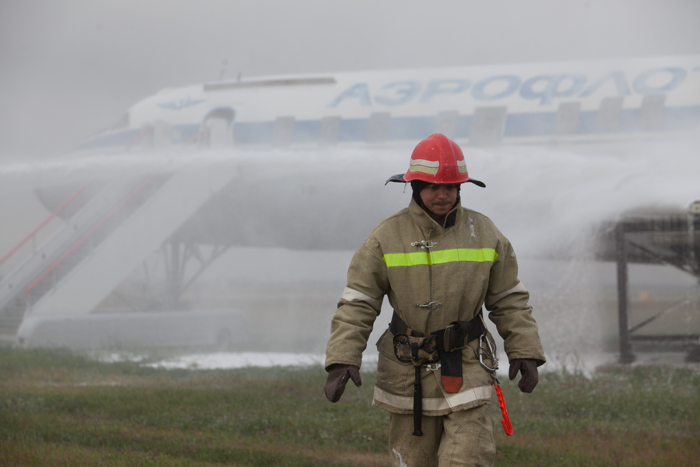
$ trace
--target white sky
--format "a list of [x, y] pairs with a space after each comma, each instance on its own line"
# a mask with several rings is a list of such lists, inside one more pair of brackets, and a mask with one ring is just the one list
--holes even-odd
[[162, 88], [217, 79], [223, 59], [228, 61], [228, 77], [241, 72], [246, 76], [294, 73], [586, 59], [700, 53], [700, 2], [676, 0], [653, 1], [573, 0], [407, 1], [250, 0], [246, 1], [198, 0], [1, 0], [0, 11], [0, 158], [58, 154], [88, 135], [111, 125], [132, 103]]

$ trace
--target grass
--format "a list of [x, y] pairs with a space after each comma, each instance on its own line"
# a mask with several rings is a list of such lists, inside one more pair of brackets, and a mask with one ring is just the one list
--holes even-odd
[[[326, 377], [322, 369], [162, 370], [131, 362], [103, 363], [66, 351], [0, 349], [0, 466], [89, 465], [112, 466], [202, 466], [225, 465], [248, 466], [390, 466], [386, 439], [389, 416], [383, 411], [370, 407], [373, 377], [363, 373], [364, 384], [358, 389], [350, 385], [339, 404], [328, 404], [321, 390]], [[502, 383], [516, 435], [507, 438], [500, 427], [500, 414], [494, 404], [491, 413], [498, 450], [496, 465], [629, 466], [696, 465], [700, 446], [700, 374], [684, 369], [638, 368], [597, 373], [591, 378], [568, 371], [542, 374], [538, 389], [531, 395], [521, 394], [512, 382]]]
[[499, 430], [496, 437], [500, 465], [639, 466], [697, 466], [700, 449], [700, 374], [688, 369], [654, 368], [634, 368], [595, 373], [590, 379], [578, 373], [561, 372], [544, 374], [536, 391], [531, 395], [521, 394], [511, 383], [507, 387], [506, 399], [519, 436], [507, 438]]

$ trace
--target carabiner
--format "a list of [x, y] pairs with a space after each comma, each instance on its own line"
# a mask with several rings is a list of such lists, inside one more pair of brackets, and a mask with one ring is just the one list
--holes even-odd
[[[495, 342], [492, 346], [491, 342], [485, 332], [479, 337], [479, 345], [478, 349], [479, 361], [482, 367], [484, 367], [487, 371], [494, 372], [499, 369], [498, 363], [498, 359], [496, 356], [496, 349]], [[484, 361], [484, 354], [492, 363], [493, 367], [488, 366]], [[484, 338], [488, 346], [488, 352], [483, 344]]]

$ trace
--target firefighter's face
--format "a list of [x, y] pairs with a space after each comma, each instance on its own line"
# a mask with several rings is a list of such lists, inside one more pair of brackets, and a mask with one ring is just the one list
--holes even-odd
[[443, 216], [447, 214], [455, 204], [458, 194], [458, 186], [453, 184], [452, 185], [436, 184], [429, 184], [420, 192], [420, 196], [426, 208], [438, 216]]

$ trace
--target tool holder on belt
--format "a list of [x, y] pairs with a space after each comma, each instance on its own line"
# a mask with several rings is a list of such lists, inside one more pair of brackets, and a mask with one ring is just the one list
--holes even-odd
[[423, 365], [437, 362], [440, 358], [437, 347], [436, 336], [432, 335], [421, 337], [410, 336], [412, 330], [408, 329], [408, 334], [399, 334], [394, 336], [393, 343], [395, 355], [401, 362], [411, 362], [415, 368], [414, 393], [413, 402], [414, 424], [414, 430], [413, 435], [418, 436], [422, 436], [422, 398], [421, 369]]
[[446, 392], [451, 393], [458, 393], [463, 383], [462, 372], [462, 349], [485, 333], [485, 327], [480, 312], [471, 321], [454, 321], [444, 329], [432, 332], [427, 335], [410, 329], [402, 319], [394, 312], [389, 328], [394, 337], [393, 342], [395, 355], [399, 361], [412, 363], [415, 367], [414, 398], [413, 402], [414, 422], [414, 436], [422, 436], [422, 400], [421, 367], [440, 361], [441, 375], [441, 382]]

